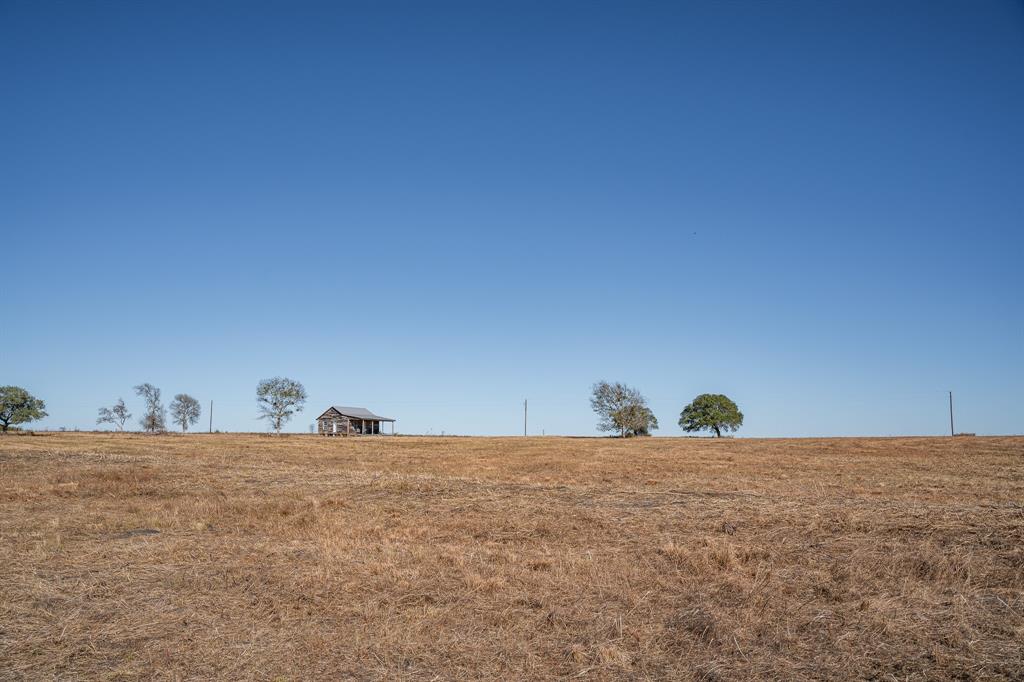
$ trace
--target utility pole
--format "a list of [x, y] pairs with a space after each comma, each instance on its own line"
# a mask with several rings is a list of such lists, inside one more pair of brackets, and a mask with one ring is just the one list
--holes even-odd
[[209, 433], [213, 434], [212, 433], [212, 428], [213, 406], [213, 402], [212, 399], [210, 403], [209, 420]]
[[954, 427], [953, 412], [953, 402], [952, 391], [949, 391], [949, 402], [950, 422], [950, 426], [951, 436], [955, 435]]
[[528, 405], [528, 400], [524, 400], [524, 431], [523, 433], [524, 437], [527, 436], [527, 427]]

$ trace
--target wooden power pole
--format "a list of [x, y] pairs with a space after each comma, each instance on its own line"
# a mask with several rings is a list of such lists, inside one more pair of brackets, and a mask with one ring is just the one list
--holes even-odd
[[528, 406], [528, 400], [524, 400], [524, 431], [523, 433], [524, 437], [527, 436], [527, 428]]
[[213, 402], [212, 399], [210, 403], [209, 424], [209, 433], [213, 434], [212, 433], [212, 428], [213, 406]]
[[950, 422], [950, 426], [951, 436], [955, 435], [954, 427], [953, 408], [953, 404], [952, 391], [949, 391], [949, 406]]

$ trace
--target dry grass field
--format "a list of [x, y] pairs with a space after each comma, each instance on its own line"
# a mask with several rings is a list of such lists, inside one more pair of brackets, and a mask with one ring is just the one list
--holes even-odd
[[1024, 666], [1024, 438], [759, 440], [504, 438], [319, 438], [246, 435], [142, 436], [67, 433], [0, 437], [0, 679], [547, 679], [1023, 679]]

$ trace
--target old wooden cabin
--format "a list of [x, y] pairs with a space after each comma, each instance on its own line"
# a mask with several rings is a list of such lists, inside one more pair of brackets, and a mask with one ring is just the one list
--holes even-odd
[[346, 435], [378, 435], [383, 433], [381, 427], [382, 423], [391, 422], [391, 435], [394, 435], [394, 427], [395, 419], [379, 416], [362, 407], [332, 406], [317, 418], [318, 428], [318, 433], [325, 436]]

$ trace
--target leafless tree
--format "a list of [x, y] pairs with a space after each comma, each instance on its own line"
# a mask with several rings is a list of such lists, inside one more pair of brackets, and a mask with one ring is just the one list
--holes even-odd
[[115, 426], [119, 431], [123, 431], [126, 421], [131, 418], [131, 414], [128, 410], [123, 400], [120, 397], [117, 402], [112, 408], [104, 407], [99, 408], [97, 421], [96, 424], [109, 423]]
[[170, 411], [172, 422], [182, 427], [182, 431], [186, 432], [189, 425], [197, 423], [201, 414], [201, 407], [199, 402], [194, 398], [187, 394], [177, 394], [174, 398], [170, 405]]
[[166, 411], [161, 402], [160, 398], [161, 394], [160, 389], [148, 383], [145, 383], [134, 387], [136, 394], [144, 398], [146, 405], [146, 412], [140, 420], [140, 424], [144, 430], [153, 433], [162, 432], [166, 430]]

